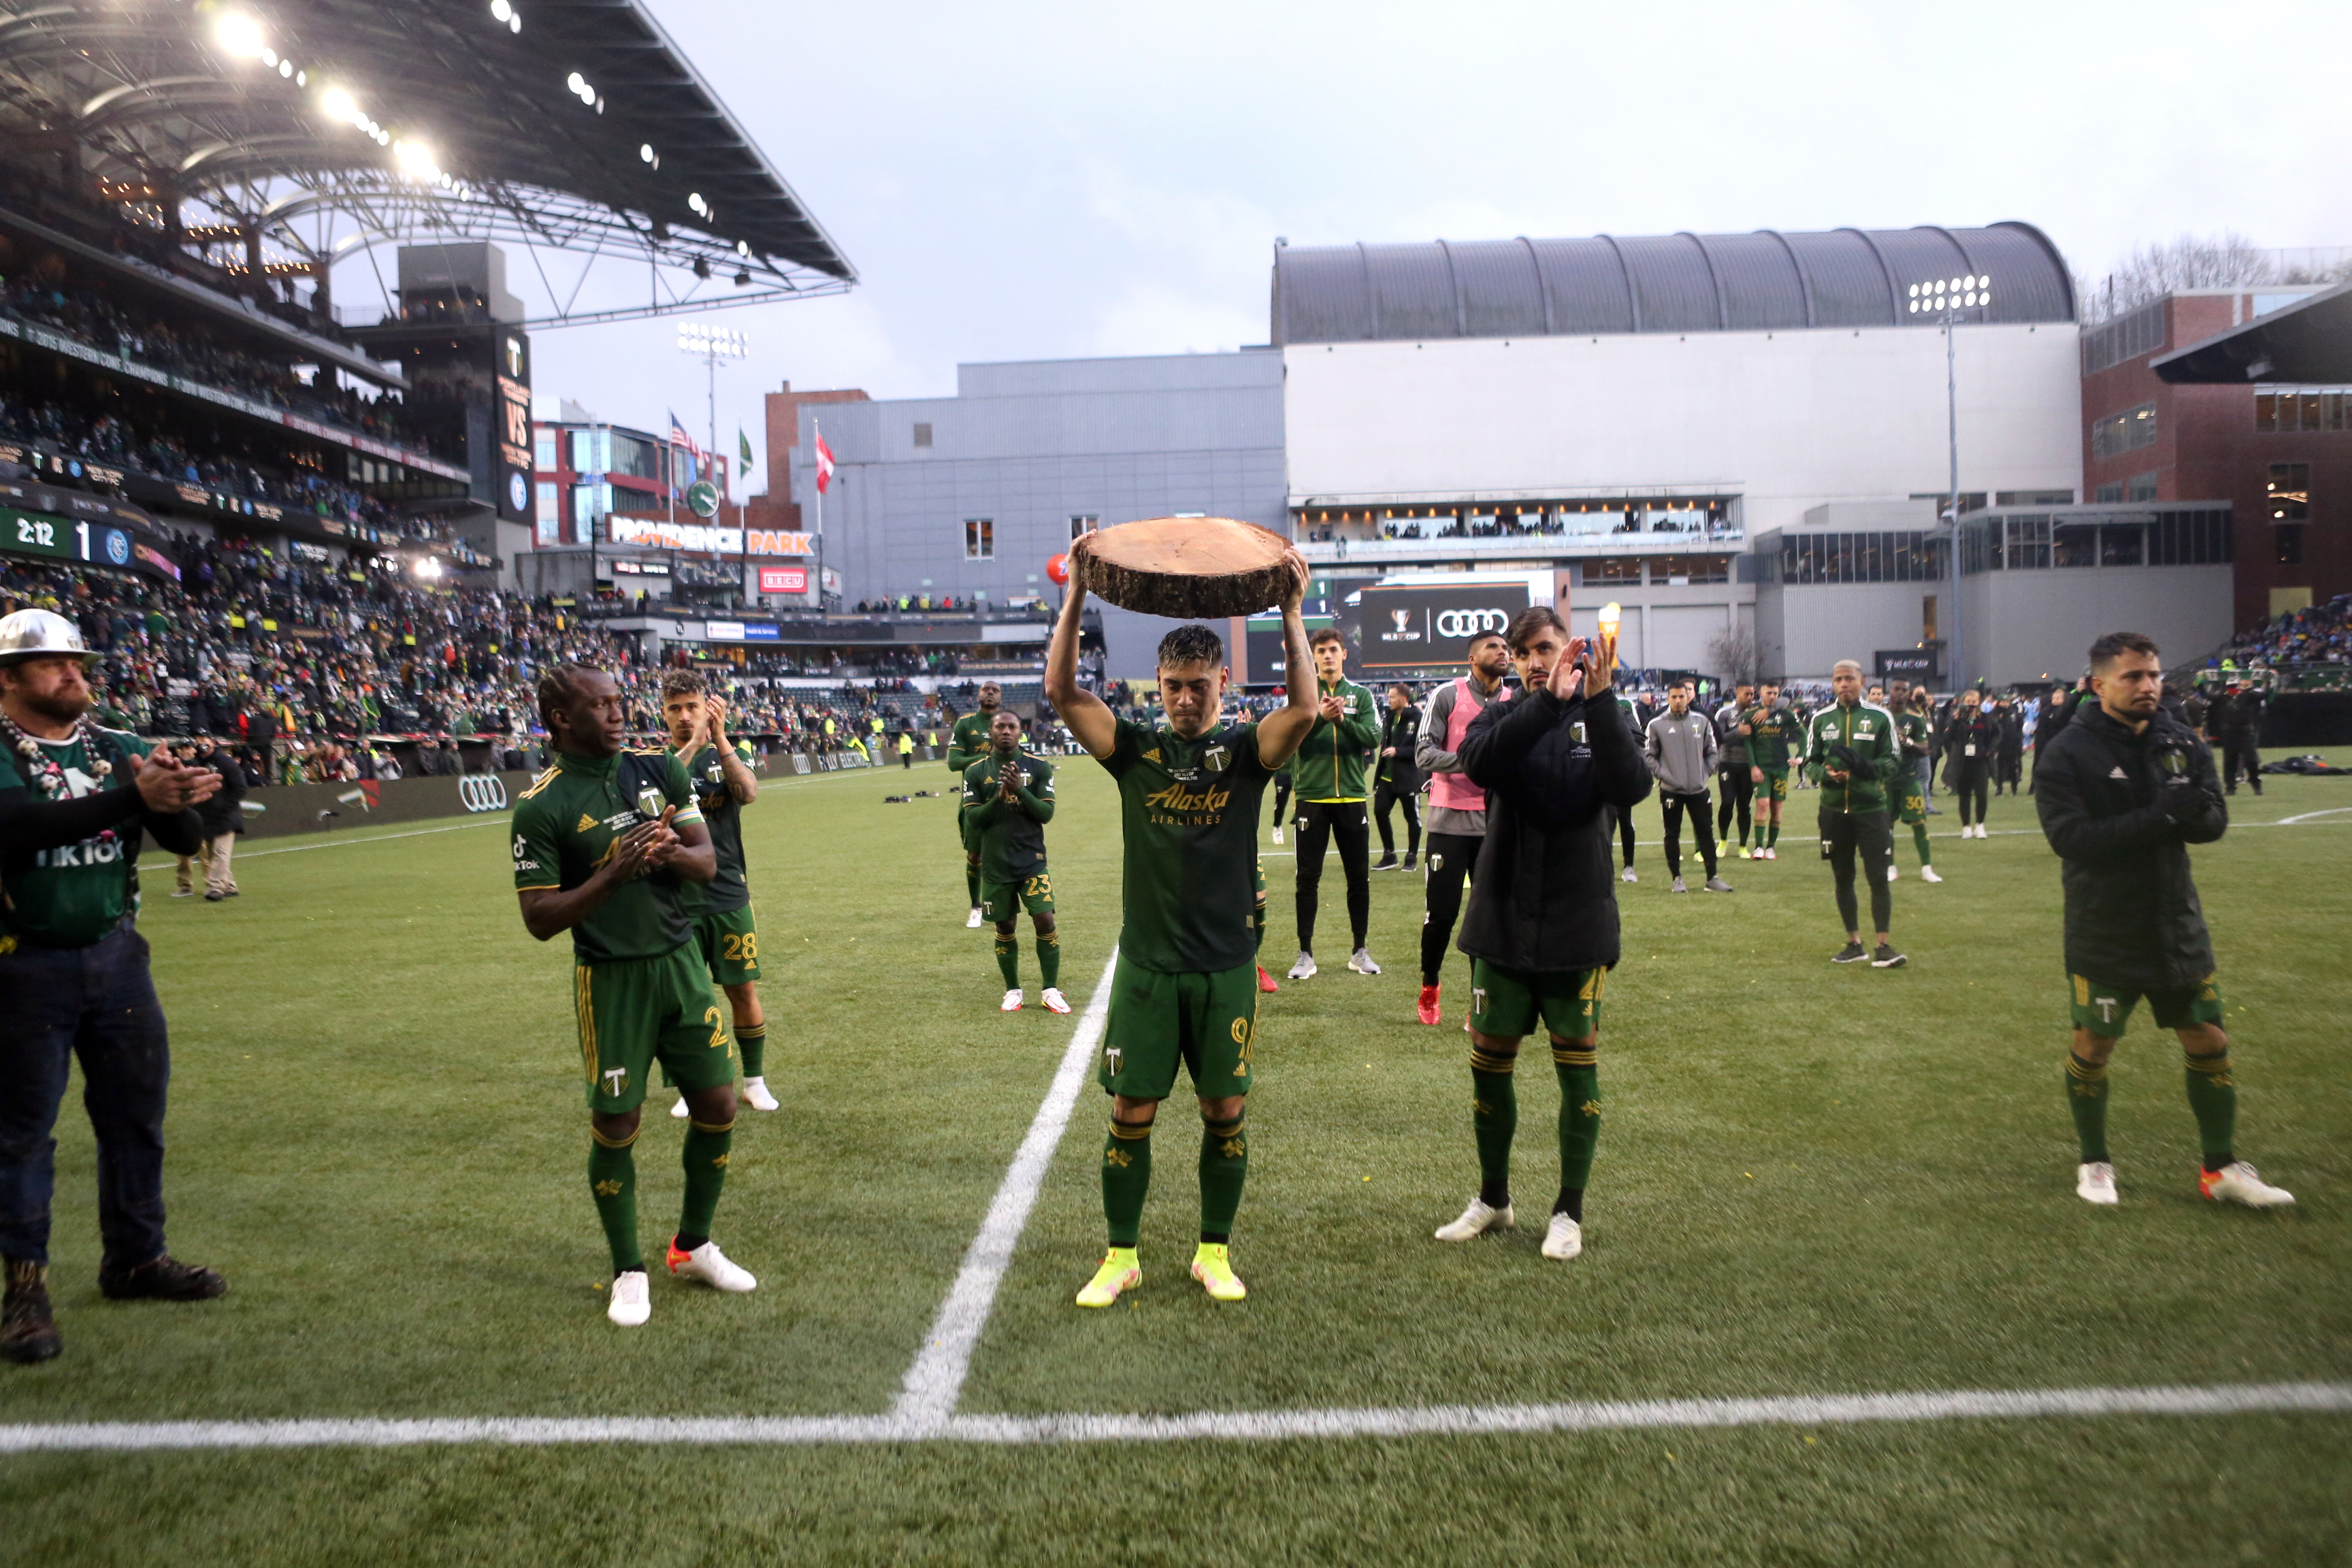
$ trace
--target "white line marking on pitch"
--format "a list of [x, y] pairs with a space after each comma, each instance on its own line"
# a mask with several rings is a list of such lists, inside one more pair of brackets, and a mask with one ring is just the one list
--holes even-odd
[[0, 1426], [0, 1453], [478, 1445], [524, 1447], [581, 1444], [809, 1446], [943, 1441], [993, 1445], [1175, 1441], [1251, 1441], [1916, 1423], [1945, 1420], [2152, 1416], [2206, 1417], [2252, 1414], [2352, 1415], [2352, 1384], [2314, 1382], [2258, 1384], [1960, 1391], [1526, 1405], [1138, 1415], [966, 1415], [920, 1422], [899, 1415], [788, 1417], [522, 1417], [159, 1422]]
[[889, 1419], [908, 1436], [941, 1436], [955, 1410], [974, 1350], [992, 1310], [995, 1296], [1072, 1112], [1106, 1023], [1118, 953], [1114, 948], [1047, 1092], [1004, 1177], [916, 1359], [905, 1375]]

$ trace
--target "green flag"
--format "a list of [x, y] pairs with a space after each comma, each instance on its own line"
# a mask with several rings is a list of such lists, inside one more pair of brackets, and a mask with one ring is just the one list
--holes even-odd
[[754, 462], [753, 450], [747, 436], [739, 426], [739, 476], [747, 473]]

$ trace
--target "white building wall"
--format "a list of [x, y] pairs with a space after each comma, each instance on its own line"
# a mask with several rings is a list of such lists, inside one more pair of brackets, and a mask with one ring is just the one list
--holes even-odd
[[[1463, 498], [1540, 499], [1651, 491], [1742, 494], [1748, 533], [1797, 523], [1806, 509], [1827, 501], [1893, 499], [1945, 489], [1948, 477], [1944, 336], [1933, 330], [1906, 327], [1286, 346], [1285, 428], [1291, 500], [1408, 502]], [[2080, 486], [2080, 379], [2074, 324], [1962, 326], [1956, 344], [1961, 489], [2075, 489]]]
[[2232, 632], [2232, 570], [2229, 565], [2101, 567], [1987, 573], [1964, 578], [1962, 595], [1966, 618], [1962, 655], [1969, 679], [1985, 679], [1996, 685], [2046, 679], [2071, 682], [2084, 672], [2089, 645], [2101, 634], [2122, 630], [2138, 631], [2157, 641], [2168, 667], [2201, 657], [2226, 641]]

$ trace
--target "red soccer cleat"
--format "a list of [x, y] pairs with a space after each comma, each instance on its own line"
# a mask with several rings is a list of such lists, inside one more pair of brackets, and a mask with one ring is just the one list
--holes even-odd
[[1423, 1025], [1434, 1026], [1441, 1023], [1440, 985], [1423, 985], [1420, 990], [1417, 1010], [1418, 1020]]
[[1278, 984], [1260, 964], [1257, 968], [1257, 975], [1259, 989], [1265, 993], [1273, 993], [1278, 991]]

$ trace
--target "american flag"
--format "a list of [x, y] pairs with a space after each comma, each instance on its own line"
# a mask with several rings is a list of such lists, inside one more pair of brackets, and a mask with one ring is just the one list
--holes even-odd
[[681, 446], [699, 458], [701, 454], [700, 449], [673, 410], [669, 412], [669, 440], [673, 445]]

